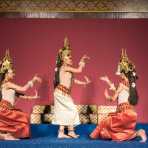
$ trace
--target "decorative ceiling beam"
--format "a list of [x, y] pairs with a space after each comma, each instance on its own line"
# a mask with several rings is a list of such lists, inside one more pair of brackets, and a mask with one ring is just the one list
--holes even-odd
[[0, 17], [7, 18], [148, 18], [148, 0], [0, 0]]
[[0, 12], [148, 12], [148, 0], [0, 0]]

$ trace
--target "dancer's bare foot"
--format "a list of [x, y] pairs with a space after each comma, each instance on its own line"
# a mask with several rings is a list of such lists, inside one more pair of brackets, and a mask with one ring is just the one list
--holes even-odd
[[78, 135], [73, 131], [69, 131], [68, 133], [68, 137], [69, 136], [72, 138], [78, 138], [80, 136]]
[[63, 138], [67, 138], [67, 139], [71, 138], [71, 137], [63, 133], [59, 133], [58, 136], [58, 138], [63, 139]]
[[66, 139], [70, 138], [72, 138], [64, 133], [64, 129], [59, 129], [58, 136], [58, 138], [63, 139], [64, 138], [68, 138]]
[[0, 140], [5, 140], [5, 134], [4, 133], [0, 133]]
[[89, 136], [89, 138], [93, 139], [97, 139], [93, 137], [95, 136], [92, 135], [92, 132]]
[[9, 133], [0, 133], [0, 139], [3, 140], [20, 140], [16, 138]]
[[137, 136], [140, 136], [141, 138], [140, 142], [143, 143], [145, 143], [147, 140], [147, 136], [145, 130], [141, 129], [137, 131]]
[[14, 137], [12, 134], [8, 133], [6, 134], [5, 135], [5, 139], [3, 140], [19, 140], [19, 139]]

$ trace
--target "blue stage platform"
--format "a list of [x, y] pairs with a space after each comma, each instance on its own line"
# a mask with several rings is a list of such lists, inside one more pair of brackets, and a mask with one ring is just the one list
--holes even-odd
[[[86, 125], [81, 125], [76, 128], [76, 131], [79, 135], [80, 133], [80, 138], [76, 139], [57, 139], [57, 133], [58, 127], [53, 125], [43, 124], [39, 125], [31, 125], [32, 137], [29, 139], [25, 139], [17, 141], [0, 141], [0, 148], [120, 148], [118, 147], [123, 148], [148, 148], [148, 142], [144, 143], [140, 143], [138, 138], [130, 141], [122, 142], [116, 142], [104, 140], [90, 140], [88, 136], [95, 127], [95, 125], [88, 124]], [[138, 129], [142, 128], [146, 130], [148, 135], [148, 124], [138, 124], [137, 127]]]

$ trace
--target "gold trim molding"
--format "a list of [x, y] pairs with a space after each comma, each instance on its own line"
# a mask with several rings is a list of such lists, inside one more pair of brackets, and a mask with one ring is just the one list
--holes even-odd
[[134, 12], [148, 12], [148, 0], [0, 0], [0, 12], [16, 12], [24, 13], [31, 12], [29, 13], [50, 12]]

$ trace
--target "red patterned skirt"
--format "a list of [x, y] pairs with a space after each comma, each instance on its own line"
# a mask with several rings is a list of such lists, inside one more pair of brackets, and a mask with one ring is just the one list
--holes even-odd
[[30, 136], [29, 122], [29, 118], [27, 114], [19, 110], [14, 109], [12, 105], [7, 101], [5, 100], [1, 100], [0, 103], [0, 132], [9, 133], [10, 133], [17, 138], [26, 138]]
[[123, 103], [119, 105], [118, 104], [117, 111], [114, 113], [112, 113], [108, 115], [108, 117], [101, 121], [101, 122], [95, 129], [91, 134], [90, 137], [93, 139], [101, 138], [104, 139], [111, 139], [115, 141], [121, 141], [128, 140], [132, 139], [136, 137], [136, 133], [135, 129], [137, 118], [137, 114], [133, 109], [128, 103]]

